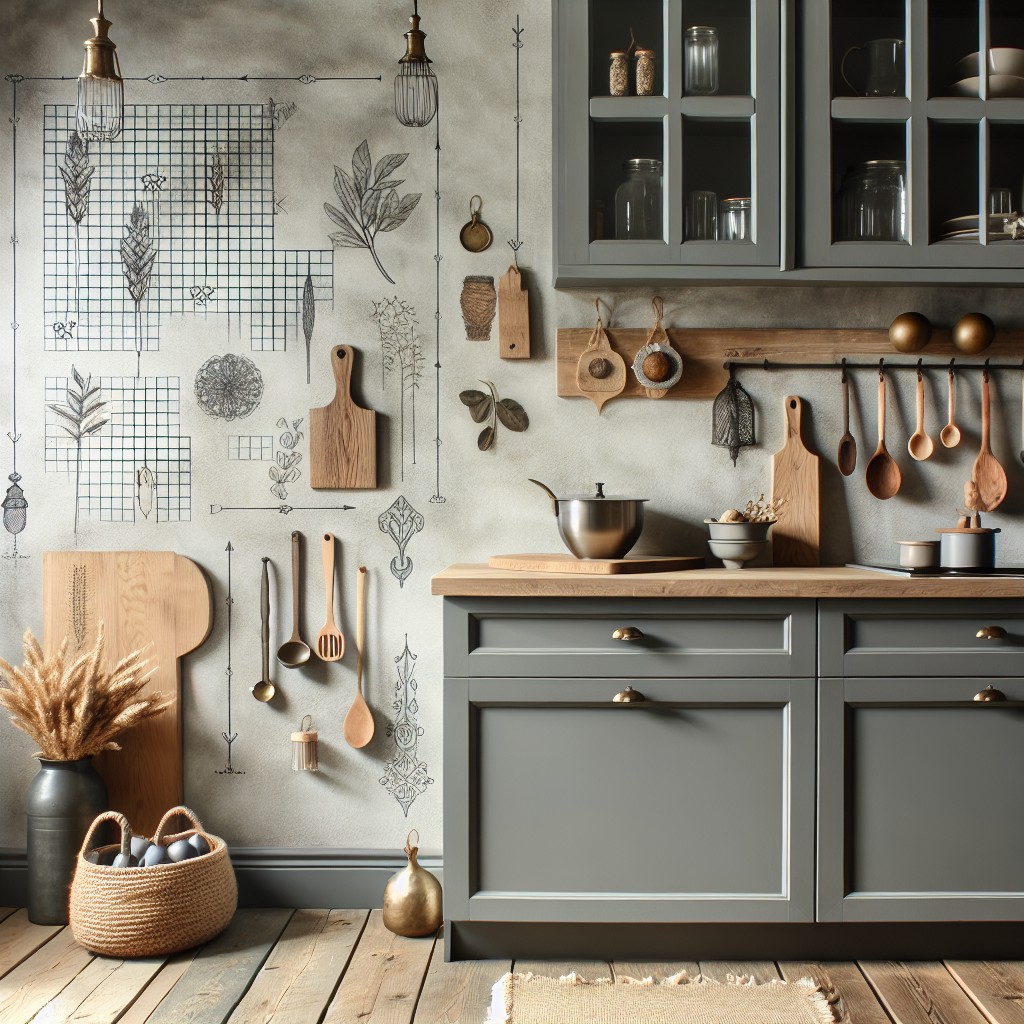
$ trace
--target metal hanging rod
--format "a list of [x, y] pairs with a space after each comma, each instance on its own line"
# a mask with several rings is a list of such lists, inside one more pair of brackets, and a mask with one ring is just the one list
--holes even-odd
[[878, 372], [896, 370], [926, 371], [931, 370], [956, 371], [1024, 371], [1024, 360], [1018, 363], [993, 363], [988, 360], [982, 363], [958, 363], [955, 357], [946, 362], [926, 362], [922, 359], [912, 362], [887, 362], [883, 356], [877, 362], [851, 362], [845, 359], [831, 363], [806, 363], [773, 361], [766, 358], [761, 361], [727, 361], [723, 365], [726, 370], [733, 371], [756, 369], [768, 371], [804, 370], [822, 371], [871, 370]]

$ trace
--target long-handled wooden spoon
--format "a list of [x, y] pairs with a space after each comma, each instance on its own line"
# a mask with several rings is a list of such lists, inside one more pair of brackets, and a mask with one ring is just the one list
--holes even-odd
[[844, 476], [850, 476], [856, 467], [857, 455], [857, 448], [856, 441], [849, 428], [849, 386], [846, 373], [844, 368], [842, 379], [843, 422], [844, 432], [839, 442], [837, 454], [837, 464], [840, 471]]
[[877, 498], [884, 500], [891, 498], [899, 491], [901, 484], [901, 473], [898, 465], [888, 452], [885, 445], [885, 416], [886, 390], [884, 376], [880, 371], [878, 389], [878, 443], [875, 451], [868, 463], [865, 472], [865, 482], [870, 493]]
[[979, 495], [978, 511], [991, 511], [998, 507], [1006, 497], [1007, 489], [1007, 480], [1005, 472], [992, 452], [990, 445], [990, 399], [988, 370], [982, 375], [982, 427], [981, 448], [973, 466], [972, 478], [976, 484]]
[[374, 720], [371, 711], [364, 698], [362, 688], [365, 630], [365, 585], [367, 568], [359, 565], [357, 587], [357, 616], [356, 639], [357, 663], [357, 693], [343, 723], [343, 733], [346, 740], [351, 747], [358, 749], [367, 746], [374, 734]]
[[948, 377], [948, 422], [942, 429], [940, 433], [940, 441], [947, 448], [957, 447], [961, 439], [961, 432], [954, 422], [955, 402], [955, 390], [954, 369], [950, 366]]
[[309, 646], [302, 640], [299, 634], [299, 577], [300, 571], [299, 548], [299, 531], [293, 531], [291, 536], [292, 568], [293, 629], [291, 637], [281, 645], [277, 653], [278, 662], [287, 667], [297, 667], [303, 665], [309, 660], [311, 653]]
[[331, 533], [324, 533], [322, 543], [322, 556], [325, 585], [326, 622], [317, 639], [317, 653], [323, 661], [333, 662], [341, 659], [345, 651], [345, 638], [335, 622], [334, 609], [335, 539]]
[[275, 696], [276, 688], [270, 678], [269, 667], [269, 619], [270, 613], [269, 598], [268, 557], [262, 557], [261, 586], [261, 637], [262, 659], [262, 678], [251, 689], [253, 696], [259, 701], [264, 703], [268, 702]]
[[924, 430], [924, 384], [922, 372], [918, 368], [916, 392], [917, 422], [915, 433], [908, 439], [908, 451], [912, 458], [918, 461], [922, 461], [930, 458], [934, 450], [934, 443], [928, 434]]

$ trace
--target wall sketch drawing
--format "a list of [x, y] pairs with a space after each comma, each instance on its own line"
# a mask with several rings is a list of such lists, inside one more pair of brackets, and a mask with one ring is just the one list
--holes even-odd
[[270, 489], [272, 494], [283, 502], [288, 496], [287, 485], [299, 479], [301, 472], [298, 466], [302, 459], [302, 453], [294, 450], [305, 435], [300, 429], [303, 418], [292, 420], [290, 426], [288, 420], [282, 417], [277, 423], [278, 428], [284, 428], [279, 438], [280, 449], [276, 454], [275, 465], [270, 467], [269, 475], [273, 483]]
[[133, 207], [130, 219], [125, 226], [120, 248], [126, 287], [134, 303], [135, 315], [135, 348], [137, 355], [136, 378], [141, 375], [141, 355], [143, 347], [143, 327], [141, 307], [149, 289], [153, 265], [156, 258], [156, 251], [151, 241], [149, 219], [143, 205], [137, 204]]
[[267, 103], [267, 113], [268, 119], [274, 130], [280, 129], [286, 121], [290, 119], [298, 110], [296, 102], [276, 103], [272, 97], [269, 97]]
[[440, 246], [441, 230], [441, 198], [440, 181], [441, 153], [440, 135], [441, 109], [439, 101], [435, 120], [435, 187], [434, 191], [435, 205], [435, 317], [435, 440], [435, 490], [430, 499], [430, 503], [443, 504], [446, 500], [441, 493], [440, 482], [441, 448], [442, 442], [440, 434], [441, 408], [441, 355], [440, 350], [441, 328], [441, 263], [443, 259]]
[[[420, 386], [423, 364], [422, 348], [416, 330], [417, 321], [415, 308], [395, 296], [374, 303], [371, 318], [377, 323], [381, 341], [382, 357], [382, 389], [388, 373], [397, 371], [399, 375], [400, 399], [401, 475], [403, 482], [406, 459], [406, 435], [411, 434], [411, 464], [416, 465], [416, 393]], [[409, 410], [408, 421], [406, 415], [407, 401]]]
[[77, 538], [81, 498], [81, 487], [83, 446], [108, 423], [108, 418], [102, 411], [107, 403], [100, 399], [100, 387], [93, 385], [91, 376], [84, 378], [72, 367], [73, 382], [66, 384], [63, 404], [52, 403], [47, 406], [59, 419], [60, 427], [75, 444], [75, 490], [74, 532]]
[[397, 665], [398, 679], [395, 685], [395, 698], [392, 705], [396, 717], [386, 727], [386, 736], [394, 739], [396, 751], [385, 766], [385, 773], [379, 781], [401, 806], [406, 817], [412, 804], [433, 782], [426, 762], [420, 759], [418, 745], [424, 731], [418, 723], [419, 707], [417, 697], [418, 685], [414, 675], [417, 656], [410, 652], [407, 634], [403, 652], [394, 659]]
[[225, 672], [226, 677], [227, 703], [227, 728], [221, 734], [227, 745], [227, 756], [226, 765], [223, 770], [215, 770], [215, 774], [245, 774], [245, 772], [235, 768], [232, 761], [232, 746], [237, 737], [237, 733], [232, 730], [232, 680], [233, 676], [232, 659], [232, 612], [233, 608], [232, 579], [232, 560], [233, 546], [229, 540], [225, 550], [227, 554], [227, 592], [225, 601], [226, 607], [227, 637], [227, 664]]
[[465, 277], [460, 302], [468, 341], [490, 341], [492, 323], [496, 312], [497, 298], [493, 276], [473, 275]]
[[400, 495], [394, 502], [378, 519], [379, 530], [391, 536], [398, 548], [398, 554], [390, 561], [390, 569], [402, 588], [413, 570], [413, 560], [406, 557], [406, 548], [413, 536], [424, 528], [424, 517], [414, 509], [404, 496]]
[[481, 423], [488, 419], [488, 424], [478, 437], [478, 449], [485, 452], [494, 446], [496, 438], [496, 430], [498, 422], [513, 432], [523, 432], [528, 429], [529, 421], [527, 414], [520, 403], [512, 399], [498, 399], [494, 384], [489, 381], [480, 381], [487, 386], [490, 394], [471, 389], [462, 391], [459, 396], [460, 400], [469, 410], [471, 417], [475, 423]]
[[408, 154], [388, 154], [373, 167], [367, 141], [363, 140], [352, 156], [352, 175], [335, 165], [334, 187], [340, 204], [340, 209], [326, 202], [323, 209], [339, 230], [329, 236], [335, 247], [367, 249], [381, 273], [390, 284], [395, 283], [382, 264], [375, 249], [377, 233], [394, 231], [406, 221], [421, 198], [421, 193], [408, 194], [400, 198], [397, 189], [405, 180], [389, 177], [407, 159]]
[[259, 405], [264, 385], [262, 374], [251, 359], [231, 353], [209, 358], [200, 368], [194, 381], [194, 392], [201, 409], [209, 416], [230, 421], [250, 415]]
[[274, 439], [272, 435], [231, 435], [228, 439], [228, 461], [269, 461], [273, 459], [273, 449]]
[[[48, 351], [131, 351], [159, 349], [162, 327], [172, 315], [227, 314], [247, 327], [252, 350], [285, 350], [289, 331], [299, 323], [306, 278], [310, 277], [317, 300], [333, 300], [333, 249], [287, 250], [275, 246], [274, 137], [290, 105], [261, 103], [143, 104], [125, 107], [124, 128], [115, 146], [74, 144], [78, 118], [74, 105], [44, 105], [44, 246], [44, 318]], [[143, 208], [153, 251], [147, 292], [137, 300], [121, 254], [122, 241], [127, 239], [135, 266], [140, 241], [130, 229], [137, 206]], [[137, 313], [144, 313], [141, 343]], [[88, 201], [80, 222], [74, 217]]]
[[346, 505], [340, 506], [302, 506], [298, 507], [285, 504], [276, 506], [240, 507], [225, 506], [218, 504], [210, 504], [210, 514], [214, 515], [223, 512], [241, 511], [245, 512], [256, 511], [270, 511], [285, 515], [289, 514], [294, 511], [343, 511], [354, 510], [355, 506]]
[[87, 566], [83, 564], [75, 564], [72, 568], [72, 574], [69, 586], [68, 603], [69, 616], [75, 641], [75, 649], [80, 650], [84, 645], [88, 632], [88, 613], [90, 598]]
[[513, 253], [515, 264], [518, 268], [518, 252], [523, 243], [520, 237], [520, 139], [522, 119], [521, 112], [521, 52], [523, 47], [522, 36], [524, 30], [518, 13], [513, 28], [515, 56], [515, 113], [513, 119], [515, 126], [515, 237], [507, 242]]
[[147, 465], [143, 465], [136, 471], [136, 499], [138, 508], [143, 517], [147, 519], [153, 510], [157, 485], [156, 476], [152, 469]]
[[[79, 384], [80, 374], [69, 378], [45, 378], [47, 413], [45, 429], [45, 470], [73, 474], [78, 479], [76, 513], [95, 515], [103, 522], [134, 522], [142, 510], [140, 502], [152, 501], [151, 511], [158, 522], [188, 521], [191, 517], [191, 438], [180, 434], [179, 378], [175, 377], [100, 377], [97, 382], [88, 377]], [[101, 411], [105, 428], [85, 435], [86, 427], [97, 420], [95, 415], [84, 420], [80, 431], [67, 415], [78, 417], [78, 397], [97, 388], [105, 401]], [[151, 483], [152, 491], [139, 486]], [[81, 444], [74, 437], [81, 431]], [[83, 400], [82, 413], [88, 408]]]
[[307, 271], [302, 294], [302, 324], [305, 343], [306, 357], [306, 374], [307, 384], [310, 383], [311, 344], [316, 315], [315, 304], [315, 295], [311, 274]]
[[27, 510], [28, 504], [23, 491], [19, 484], [22, 476], [14, 470], [8, 477], [10, 485], [7, 489], [5, 497], [2, 503], [4, 529], [13, 536], [13, 552], [11, 557], [18, 557], [17, 546], [17, 536], [24, 530], [27, 523]]

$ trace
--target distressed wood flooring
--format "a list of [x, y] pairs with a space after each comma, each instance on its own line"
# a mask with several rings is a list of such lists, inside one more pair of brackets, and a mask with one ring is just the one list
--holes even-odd
[[722, 981], [731, 975], [754, 975], [760, 979], [814, 977], [832, 987], [852, 1024], [1024, 1024], [1024, 963], [1013, 961], [884, 962], [880, 961], [815, 963], [714, 961], [686, 963], [474, 961], [444, 964], [442, 942], [433, 938], [415, 940], [396, 937], [383, 927], [380, 911], [240, 909], [228, 930], [206, 946], [170, 957], [127, 961], [93, 957], [76, 944], [68, 928], [31, 925], [24, 910], [0, 907], [0, 1023], [5, 1024], [373, 1024], [483, 1024], [493, 983], [510, 968], [555, 976], [574, 970], [587, 977], [666, 976], [684, 968]]

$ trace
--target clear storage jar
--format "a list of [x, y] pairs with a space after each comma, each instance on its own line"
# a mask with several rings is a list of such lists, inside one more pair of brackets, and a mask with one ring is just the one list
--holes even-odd
[[749, 196], [723, 199], [720, 204], [719, 215], [719, 238], [724, 241], [749, 241], [751, 237], [751, 218], [752, 202]]
[[685, 64], [685, 85], [684, 90], [686, 95], [712, 95], [717, 93], [719, 88], [719, 45], [717, 28], [709, 26], [693, 26], [686, 29], [684, 42]]
[[626, 160], [623, 166], [626, 172], [625, 180], [619, 185], [615, 195], [615, 238], [622, 240], [655, 240], [663, 238], [662, 204], [662, 161], [643, 157]]
[[903, 160], [869, 160], [851, 167], [844, 176], [840, 192], [839, 241], [864, 241], [905, 242], [907, 238], [907, 211], [906, 166]]

